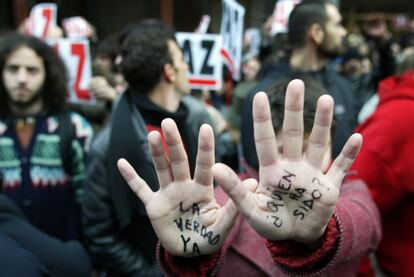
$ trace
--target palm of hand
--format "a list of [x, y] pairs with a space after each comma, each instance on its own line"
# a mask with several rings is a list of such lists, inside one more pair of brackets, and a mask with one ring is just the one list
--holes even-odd
[[149, 202], [146, 207], [148, 215], [152, 223], [158, 237], [168, 252], [182, 256], [195, 256], [203, 254], [208, 254], [217, 251], [217, 247], [222, 240], [221, 235], [227, 227], [222, 225], [220, 207], [214, 199], [212, 187], [205, 187], [190, 180], [188, 183], [181, 183], [171, 184], [167, 187], [156, 192]]
[[339, 193], [337, 186], [332, 184], [327, 177], [304, 161], [292, 162], [283, 160], [279, 162], [279, 166], [272, 166], [262, 170], [262, 177], [259, 183], [259, 187], [253, 195], [255, 207], [247, 218], [248, 222], [255, 227], [260, 234], [270, 240], [284, 240], [288, 239], [306, 242], [315, 240], [321, 236], [327, 223], [334, 209]]
[[253, 101], [254, 136], [259, 164], [259, 184], [255, 190], [250, 191], [246, 188], [252, 179], [243, 181], [244, 185], [235, 179], [219, 183], [234, 202], [240, 212], [254, 229], [265, 238], [269, 240], [284, 240], [289, 239], [309, 243], [315, 242], [322, 236], [331, 217], [338, 199], [340, 185], [346, 172], [356, 157], [363, 141], [359, 134], [355, 134], [350, 137], [339, 156], [334, 161], [326, 174], [321, 173], [325, 170], [326, 156], [330, 153], [328, 148], [333, 112], [333, 99], [327, 95], [321, 96], [318, 100], [314, 123], [305, 152], [303, 154], [303, 117], [304, 85], [300, 80], [290, 82], [286, 92], [284, 120], [282, 129], [283, 149], [280, 154], [272, 122], [269, 104], [266, 94], [262, 92], [256, 94]]
[[237, 209], [232, 201], [229, 201], [222, 207], [217, 204], [214, 197], [213, 179], [212, 168], [214, 164], [214, 136], [211, 127], [203, 125], [200, 130], [197, 159], [193, 180], [190, 174], [187, 156], [176, 125], [171, 119], [167, 119], [162, 122], [162, 128], [168, 149], [169, 159], [165, 154], [162, 144], [161, 135], [156, 132], [151, 132], [148, 137], [150, 148], [160, 185], [160, 189], [156, 192], [152, 192], [146, 182], [140, 178], [132, 167], [127, 161], [123, 160], [118, 161], [118, 166], [123, 176], [130, 186], [145, 205], [148, 216], [161, 243], [166, 250], [174, 255], [188, 257], [209, 254], [219, 250], [231, 228], [237, 213]]

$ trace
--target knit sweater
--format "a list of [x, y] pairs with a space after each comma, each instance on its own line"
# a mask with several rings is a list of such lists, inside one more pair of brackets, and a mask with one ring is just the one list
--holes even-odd
[[63, 240], [78, 239], [80, 235], [80, 210], [75, 196], [80, 195], [82, 182], [85, 177], [85, 170], [84, 159], [93, 134], [92, 128], [84, 118], [77, 114], [71, 112], [70, 119], [74, 127], [75, 133], [69, 144], [71, 171], [71, 177], [64, 169], [60, 146], [60, 138], [58, 130], [59, 123], [57, 116], [53, 115], [38, 114], [31, 117], [35, 121], [32, 138], [26, 148], [22, 147], [16, 131], [16, 118], [11, 117], [5, 118], [0, 118], [0, 170], [4, 178], [1, 188], [2, 192], [15, 202], [23, 211], [33, 225], [50, 235]]

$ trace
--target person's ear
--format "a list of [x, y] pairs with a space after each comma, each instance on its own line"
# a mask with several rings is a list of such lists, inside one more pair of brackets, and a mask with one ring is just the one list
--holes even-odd
[[315, 23], [311, 25], [308, 32], [309, 39], [317, 45], [321, 45], [325, 34], [323, 29], [321, 25], [317, 23]]
[[171, 63], [166, 63], [164, 66], [164, 78], [169, 82], [174, 83], [176, 79], [176, 71], [174, 67]]

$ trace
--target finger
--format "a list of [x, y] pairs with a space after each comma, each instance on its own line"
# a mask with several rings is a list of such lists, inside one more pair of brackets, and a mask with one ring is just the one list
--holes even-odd
[[226, 232], [230, 231], [232, 227], [238, 213], [238, 210], [233, 200], [230, 197], [230, 200], [229, 198], [223, 207], [222, 207], [219, 221], [222, 225], [224, 228]]
[[176, 124], [172, 119], [168, 118], [163, 120], [161, 124], [162, 130], [164, 135], [168, 150], [172, 174], [175, 181], [183, 181], [187, 180], [191, 178], [189, 168], [188, 160], [186, 152]]
[[253, 178], [249, 178], [242, 181], [243, 184], [249, 191], [254, 192], [256, 191], [258, 184], [257, 180]]
[[158, 131], [154, 131], [149, 133], [148, 140], [152, 157], [157, 174], [159, 182], [161, 187], [163, 187], [173, 182], [172, 172], [171, 171], [170, 164], [164, 152], [164, 150], [161, 135]]
[[244, 215], [248, 217], [254, 209], [254, 202], [253, 193], [246, 187], [248, 186], [243, 185], [241, 181], [234, 171], [224, 164], [218, 163], [213, 166], [213, 174], [217, 182], [234, 202], [240, 212]]
[[332, 165], [327, 174], [328, 178], [329, 178], [339, 187], [346, 173], [356, 158], [359, 152], [362, 145], [362, 137], [359, 133], [355, 133], [349, 138], [338, 157], [335, 160]]
[[291, 81], [288, 86], [286, 91], [285, 106], [283, 126], [283, 154], [285, 158], [292, 160], [299, 160], [302, 156], [303, 132], [303, 113], [304, 91], [304, 83], [300, 80], [295, 79]]
[[212, 171], [212, 167], [215, 161], [214, 152], [214, 134], [212, 128], [207, 124], [205, 124], [200, 127], [198, 146], [198, 152], [196, 160], [196, 164], [195, 168], [194, 179], [197, 183], [207, 186], [211, 185], [213, 181]]
[[256, 148], [260, 167], [265, 167], [276, 163], [278, 155], [278, 152], [276, 138], [271, 119], [271, 114], [270, 110], [269, 103], [266, 93], [262, 92], [258, 92], [255, 96], [253, 100], [253, 109], [254, 131], [254, 135]]
[[328, 95], [323, 95], [318, 100], [314, 123], [308, 143], [306, 158], [308, 162], [318, 169], [321, 167], [326, 151], [327, 151], [331, 128], [332, 119], [333, 115], [333, 98]]
[[146, 206], [148, 202], [149, 202], [152, 197], [153, 193], [145, 181], [140, 177], [129, 163], [129, 162], [124, 159], [119, 159], [117, 163], [118, 168], [121, 174], [130, 187], [139, 198]]

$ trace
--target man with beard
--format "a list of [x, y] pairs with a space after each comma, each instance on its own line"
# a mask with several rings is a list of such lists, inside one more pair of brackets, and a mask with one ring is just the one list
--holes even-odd
[[318, 0], [304, 0], [301, 4], [297, 5], [289, 17], [288, 30], [288, 35], [292, 48], [289, 57], [263, 69], [259, 83], [250, 93], [245, 103], [242, 118], [242, 139], [243, 155], [247, 164], [258, 169], [258, 161], [253, 136], [252, 101], [256, 92], [267, 89], [276, 81], [282, 77], [299, 78], [303, 76], [309, 76], [315, 79], [323, 85], [334, 99], [335, 103], [336, 130], [333, 140], [332, 148], [333, 156], [337, 156], [356, 125], [357, 113], [354, 102], [353, 85], [339, 75], [329, 60], [339, 54], [342, 49], [342, 42], [347, 32], [341, 24], [341, 16], [336, 6], [328, 1]]
[[65, 110], [67, 90], [67, 73], [64, 64], [53, 48], [36, 38], [10, 33], [0, 38], [0, 67], [2, 74], [0, 85], [0, 171], [3, 176], [0, 192], [9, 197], [23, 212], [31, 224], [48, 235], [63, 241], [80, 240], [80, 207], [79, 202], [82, 191], [82, 183], [85, 176], [85, 167], [84, 160], [93, 132], [88, 122], [78, 114], [70, 113]]

